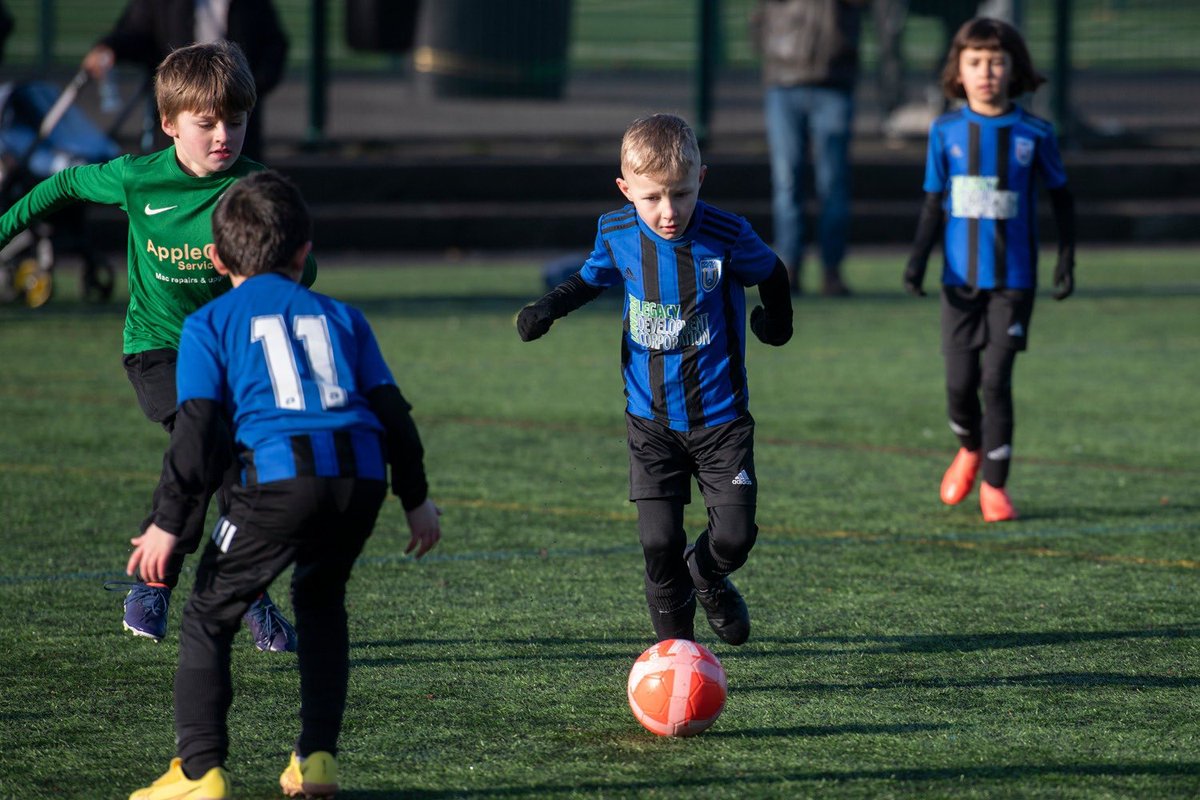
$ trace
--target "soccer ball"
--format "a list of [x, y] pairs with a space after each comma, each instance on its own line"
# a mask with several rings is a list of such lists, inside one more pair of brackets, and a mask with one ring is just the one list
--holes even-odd
[[706, 648], [694, 642], [681, 639], [668, 639], [654, 645], [641, 654], [630, 671], [627, 687], [628, 701], [634, 716], [648, 731], [663, 736], [687, 736], [699, 733], [711, 726], [723, 710], [727, 693], [726, 675], [718, 659]]

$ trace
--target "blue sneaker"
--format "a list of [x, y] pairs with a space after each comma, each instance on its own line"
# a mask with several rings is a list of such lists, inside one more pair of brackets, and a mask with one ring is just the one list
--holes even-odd
[[132, 586], [124, 600], [123, 628], [134, 635], [151, 639], [157, 643], [165, 636], [170, 595], [172, 590], [164, 584], [128, 583], [114, 582], [105, 585], [105, 589], [114, 590], [127, 585]]
[[265, 591], [248, 609], [243, 619], [252, 636], [256, 649], [265, 652], [294, 652], [296, 648], [296, 633], [293, 627], [274, 604]]

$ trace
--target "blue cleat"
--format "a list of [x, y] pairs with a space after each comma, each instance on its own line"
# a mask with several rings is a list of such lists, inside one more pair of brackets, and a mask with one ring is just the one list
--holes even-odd
[[134, 635], [151, 639], [157, 643], [166, 636], [167, 618], [171, 589], [163, 584], [134, 583], [124, 599], [123, 628]]
[[243, 619], [252, 636], [257, 649], [264, 652], [294, 652], [296, 648], [296, 633], [293, 627], [274, 604], [265, 591], [248, 609]]

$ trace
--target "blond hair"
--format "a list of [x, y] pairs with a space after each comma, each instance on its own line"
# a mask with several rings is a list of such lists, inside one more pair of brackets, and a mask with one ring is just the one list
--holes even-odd
[[244, 54], [239, 46], [229, 41], [195, 44], [173, 50], [158, 66], [154, 78], [155, 95], [160, 117], [174, 121], [181, 112], [214, 113], [224, 119], [252, 111], [257, 101], [255, 82]]
[[623, 174], [645, 175], [658, 178], [684, 176], [700, 164], [700, 154], [695, 134], [688, 124], [680, 117], [668, 114], [656, 114], [635, 120], [627, 129], [622, 139], [621, 152], [621, 169]]

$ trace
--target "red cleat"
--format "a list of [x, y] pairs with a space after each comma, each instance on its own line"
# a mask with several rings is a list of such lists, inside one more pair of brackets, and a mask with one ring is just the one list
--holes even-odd
[[970, 492], [973, 487], [981, 461], [981, 452], [960, 448], [951, 464], [943, 476], [940, 492], [941, 498], [944, 503], [950, 505], [955, 505], [961, 502]]
[[984, 522], [998, 522], [1018, 519], [1018, 514], [1011, 501], [1006, 489], [993, 487], [985, 481], [980, 485], [980, 504]]

